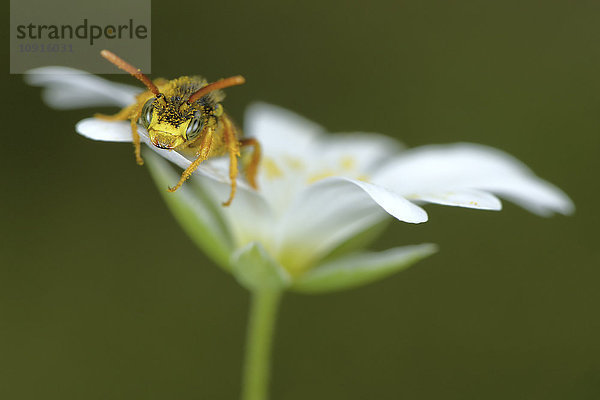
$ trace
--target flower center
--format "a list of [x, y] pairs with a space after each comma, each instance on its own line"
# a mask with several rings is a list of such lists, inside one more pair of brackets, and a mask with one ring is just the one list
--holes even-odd
[[364, 181], [368, 181], [369, 177], [365, 174], [360, 172], [357, 168], [357, 162], [355, 158], [350, 155], [343, 155], [335, 165], [327, 167], [309, 175], [307, 179], [307, 184], [312, 184], [326, 178], [334, 176], [344, 176]]

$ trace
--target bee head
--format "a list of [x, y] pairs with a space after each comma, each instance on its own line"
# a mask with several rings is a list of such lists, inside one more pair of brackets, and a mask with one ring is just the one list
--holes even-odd
[[167, 98], [149, 78], [140, 71], [108, 50], [102, 50], [101, 55], [119, 68], [129, 73], [145, 85], [154, 96], [145, 102], [139, 121], [148, 130], [151, 142], [157, 147], [167, 149], [173, 149], [183, 144], [187, 141], [195, 139], [205, 127], [207, 119], [212, 115], [218, 116], [222, 111], [221, 106], [217, 103], [215, 107], [199, 105], [199, 100], [210, 92], [232, 86], [243, 84], [246, 80], [240, 75], [227, 78], [208, 84], [194, 92], [185, 101], [177, 95]]
[[215, 109], [220, 109], [220, 103], [216, 107], [192, 105], [186, 101], [182, 100], [180, 96], [167, 97], [159, 93], [157, 96], [147, 100], [143, 107], [139, 122], [147, 129], [152, 144], [159, 148], [168, 149], [173, 149], [189, 141], [196, 139], [204, 128], [209, 117], [215, 114]]

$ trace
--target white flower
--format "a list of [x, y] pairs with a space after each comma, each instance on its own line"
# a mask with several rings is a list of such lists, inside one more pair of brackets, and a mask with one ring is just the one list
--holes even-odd
[[[569, 214], [575, 209], [569, 198], [559, 189], [534, 175], [524, 164], [503, 152], [486, 146], [464, 143], [404, 149], [393, 139], [372, 133], [327, 134], [323, 128], [289, 111], [268, 104], [252, 104], [245, 114], [245, 136], [257, 137], [263, 148], [263, 158], [259, 171], [259, 191], [254, 191], [242, 181], [232, 205], [226, 209], [219, 205], [228, 195], [228, 159], [214, 159], [203, 163], [196, 173], [206, 176], [190, 180], [177, 193], [166, 193], [166, 187], [178, 181], [178, 173], [158, 157], [146, 152], [144, 156], [168, 203], [183, 226], [205, 251], [221, 264], [232, 269], [240, 281], [248, 286], [262, 284], [273, 278], [273, 284], [290, 286], [296, 290], [319, 291], [348, 287], [379, 278], [434, 252], [436, 247], [427, 244], [393, 249], [379, 253], [342, 254], [324, 261], [325, 257], [386, 219], [388, 214], [403, 222], [422, 223], [429, 219], [422, 204], [430, 203], [486, 210], [501, 210], [501, 203], [497, 195], [545, 217], [555, 212]], [[47, 67], [30, 71], [26, 78], [30, 84], [46, 87], [44, 98], [49, 105], [61, 109], [112, 104], [121, 107], [132, 104], [135, 96], [141, 89], [111, 82], [79, 71], [57, 67]], [[79, 122], [75, 128], [80, 134], [96, 140], [130, 142], [131, 138], [129, 122], [111, 122], [88, 118]], [[178, 153], [148, 146], [158, 154], [184, 168], [191, 162]], [[147, 134], [141, 126], [138, 131], [148, 145]], [[253, 269], [246, 266], [258, 259], [261, 265]], [[265, 259], [273, 265], [265, 268]]]

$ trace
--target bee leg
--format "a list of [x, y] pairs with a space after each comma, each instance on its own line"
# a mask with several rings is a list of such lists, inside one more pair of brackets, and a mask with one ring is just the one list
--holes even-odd
[[131, 128], [134, 147], [134, 151], [136, 160], [137, 165], [142, 165], [145, 163], [144, 162], [141, 156], [141, 143], [139, 134], [137, 130], [137, 120], [132, 118], [130, 122], [131, 122]]
[[209, 128], [206, 133], [202, 140], [200, 147], [200, 152], [198, 156], [184, 171], [180, 179], [176, 185], [168, 188], [168, 192], [175, 192], [191, 175], [198, 167], [203, 161], [207, 159], [212, 144], [213, 138], [214, 129]]
[[136, 104], [137, 108], [137, 111], [134, 107], [130, 116], [130, 120], [134, 150], [136, 161], [138, 165], [143, 165], [144, 162], [141, 156], [141, 148], [140, 137], [137, 128], [137, 121], [139, 120], [142, 110], [142, 106]]
[[225, 207], [230, 205], [235, 195], [237, 187], [237, 176], [238, 172], [237, 159], [240, 155], [240, 143], [237, 138], [235, 128], [231, 122], [227, 119], [222, 120], [225, 125], [223, 131], [225, 142], [230, 160], [229, 172], [231, 189], [229, 199], [225, 202], [221, 204]]
[[240, 140], [240, 147], [252, 146], [253, 150], [250, 162], [247, 166], [245, 171], [247, 180], [253, 189], [258, 189], [256, 178], [258, 167], [261, 157], [261, 147], [259, 142], [254, 138], [245, 138]]
[[134, 104], [123, 109], [117, 113], [113, 115], [107, 115], [98, 113], [94, 114], [94, 117], [102, 120], [111, 121], [118, 121], [123, 120], [130, 119], [131, 123], [132, 139], [134, 145], [134, 149], [136, 161], [138, 165], [143, 165], [143, 160], [141, 156], [141, 150], [140, 139], [139, 134], [137, 130], [137, 122], [140, 116], [142, 108], [138, 104]]

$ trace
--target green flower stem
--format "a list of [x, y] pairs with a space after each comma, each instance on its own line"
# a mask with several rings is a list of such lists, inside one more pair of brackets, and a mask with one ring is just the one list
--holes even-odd
[[250, 311], [246, 343], [244, 372], [242, 394], [242, 400], [266, 400], [268, 397], [268, 389], [269, 383], [271, 350], [278, 307], [281, 297], [281, 291], [270, 288], [261, 288], [252, 292], [251, 306]]

